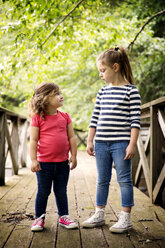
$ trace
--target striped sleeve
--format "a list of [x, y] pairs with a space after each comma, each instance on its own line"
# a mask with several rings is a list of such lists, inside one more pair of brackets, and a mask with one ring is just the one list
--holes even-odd
[[131, 124], [131, 128], [135, 128], [140, 129], [140, 123], [141, 107], [141, 99], [138, 91], [136, 87], [134, 87], [131, 89], [130, 96], [130, 116]]
[[89, 127], [93, 127], [96, 128], [100, 112], [100, 108], [101, 110], [100, 106], [100, 102], [101, 98], [100, 99], [101, 93], [101, 89], [100, 89], [97, 94], [96, 99], [94, 110], [92, 115], [91, 120]]

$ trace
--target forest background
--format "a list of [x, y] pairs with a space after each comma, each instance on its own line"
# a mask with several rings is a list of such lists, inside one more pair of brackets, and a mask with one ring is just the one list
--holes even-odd
[[70, 114], [75, 128], [87, 130], [94, 105], [98, 89], [104, 85], [104, 82], [99, 79], [96, 63], [96, 59], [99, 53], [106, 49], [120, 45], [128, 49], [136, 85], [140, 92], [143, 104], [150, 101], [165, 95], [165, 14], [165, 4], [164, 0], [98, 0], [80, 0], [82, 1], [63, 0], [0, 0], [0, 106], [4, 107], [23, 115], [27, 115], [27, 104], [37, 84], [46, 81], [54, 82], [60, 85], [64, 98], [64, 105], [63, 110]]

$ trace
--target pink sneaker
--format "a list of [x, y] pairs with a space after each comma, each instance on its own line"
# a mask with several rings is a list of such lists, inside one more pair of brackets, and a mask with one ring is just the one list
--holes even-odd
[[34, 223], [32, 224], [31, 231], [42, 231], [44, 227], [45, 221], [44, 222], [45, 216], [45, 214], [44, 214], [39, 217], [40, 218], [35, 219]]
[[78, 224], [76, 223], [72, 220], [70, 218], [68, 215], [63, 215], [65, 216], [61, 216], [59, 219], [59, 225], [60, 225], [68, 229], [73, 229], [78, 228]]

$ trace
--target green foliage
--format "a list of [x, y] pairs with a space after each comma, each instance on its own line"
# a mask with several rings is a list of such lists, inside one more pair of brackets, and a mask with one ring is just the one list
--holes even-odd
[[[1, 106], [15, 110], [22, 114], [26, 114], [26, 109], [28, 100], [31, 96], [36, 85], [44, 81], [52, 81], [60, 85], [64, 95], [65, 104], [63, 110], [67, 112], [71, 115], [75, 127], [87, 130], [98, 89], [103, 86], [103, 82], [99, 79], [95, 61], [99, 53], [105, 49], [121, 44], [125, 47], [132, 41], [142, 25], [147, 21], [150, 16], [163, 9], [163, 1], [134, 1], [95, 0], [84, 1], [59, 25], [62, 20], [76, 5], [80, 1], [38, 0], [3, 0], [0, 6], [0, 47], [0, 72], [1, 76], [0, 85], [1, 89], [0, 94], [0, 102]], [[162, 29], [157, 29], [158, 24], [165, 21], [163, 15], [149, 23], [138, 37], [131, 51], [130, 56], [136, 83], [140, 91], [143, 103], [165, 95], [164, 80], [163, 74], [165, 43]], [[53, 29], [56, 29], [47, 41], [46, 41]]]

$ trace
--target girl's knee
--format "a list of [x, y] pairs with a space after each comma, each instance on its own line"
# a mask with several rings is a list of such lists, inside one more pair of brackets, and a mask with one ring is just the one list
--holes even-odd
[[132, 180], [127, 180], [125, 181], [118, 181], [119, 186], [122, 187], [133, 187], [133, 183]]
[[43, 198], [46, 198], [50, 195], [51, 191], [42, 190], [38, 190], [37, 195]]

